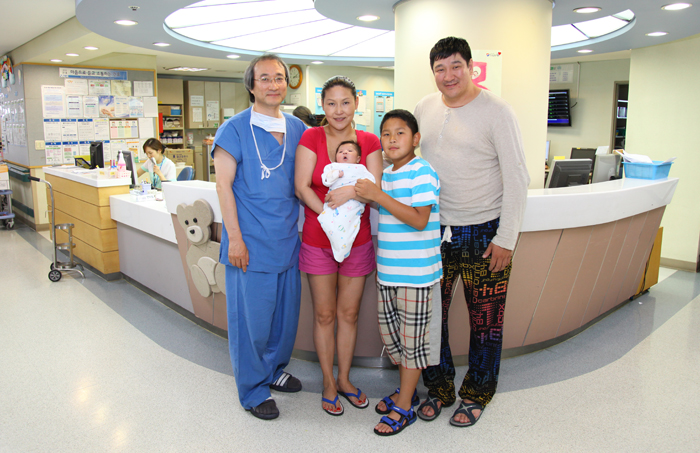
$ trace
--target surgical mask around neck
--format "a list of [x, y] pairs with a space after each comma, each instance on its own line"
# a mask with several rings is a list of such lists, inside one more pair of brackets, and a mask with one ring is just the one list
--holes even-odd
[[282, 133], [286, 133], [286, 121], [284, 117], [276, 118], [265, 115], [257, 112], [253, 109], [251, 109], [251, 124], [257, 126], [270, 133], [275, 132]]

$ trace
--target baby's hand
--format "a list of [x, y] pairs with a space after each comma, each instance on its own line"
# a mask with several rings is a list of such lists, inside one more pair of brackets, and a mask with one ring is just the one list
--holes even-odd
[[339, 170], [338, 174], [338, 178], [342, 178], [344, 176], [344, 172], [341, 170]]
[[382, 193], [381, 189], [378, 186], [368, 179], [359, 179], [355, 185], [355, 191], [358, 196], [367, 200], [372, 201], [377, 201], [378, 195]]

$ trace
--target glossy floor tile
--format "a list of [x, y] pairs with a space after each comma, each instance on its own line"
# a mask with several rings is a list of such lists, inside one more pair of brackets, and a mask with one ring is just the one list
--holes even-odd
[[[447, 408], [435, 422], [418, 421], [394, 438], [380, 438], [371, 431], [379, 418], [372, 406], [398, 384], [398, 371], [354, 368], [351, 377], [372, 399], [369, 409], [357, 410], [346, 404], [343, 417], [329, 417], [320, 408], [321, 375], [317, 364], [294, 359], [287, 370], [301, 378], [305, 389], [298, 394], [274, 394], [283, 415], [276, 421], [259, 421], [240, 408], [225, 340], [197, 326], [123, 280], [109, 283], [88, 272], [86, 280], [69, 276], [54, 284], [47, 279], [52, 250], [46, 237], [18, 224], [15, 231], [0, 231], [0, 452], [245, 452], [386, 451], [612, 451], [698, 451], [700, 443], [700, 410], [700, 278], [698, 274], [662, 269], [659, 282], [648, 294], [628, 303], [572, 339], [542, 351], [503, 360], [498, 393], [476, 426], [460, 430], [447, 424], [453, 409]], [[461, 379], [467, 368], [460, 367], [457, 376]]]

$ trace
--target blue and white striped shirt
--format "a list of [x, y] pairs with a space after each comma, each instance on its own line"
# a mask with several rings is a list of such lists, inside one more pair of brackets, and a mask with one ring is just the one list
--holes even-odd
[[440, 280], [442, 273], [439, 203], [440, 184], [438, 175], [428, 162], [417, 156], [397, 171], [393, 172], [393, 165], [384, 170], [381, 184], [384, 192], [399, 202], [412, 207], [432, 206], [428, 223], [424, 230], [420, 231], [398, 220], [381, 205], [379, 209], [377, 265], [378, 281], [385, 286], [425, 287], [431, 286]]

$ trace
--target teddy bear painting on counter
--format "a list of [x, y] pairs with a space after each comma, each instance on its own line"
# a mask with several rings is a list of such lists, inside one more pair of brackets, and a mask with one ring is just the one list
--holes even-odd
[[225, 280], [225, 266], [219, 263], [219, 257], [220, 243], [211, 241], [211, 231], [210, 227], [214, 219], [214, 215], [211, 207], [205, 200], [196, 200], [192, 205], [180, 204], [177, 208], [177, 215], [178, 221], [186, 233], [187, 238], [190, 243], [186, 256], [187, 265], [191, 273], [192, 280], [199, 293], [204, 297], [208, 297], [215, 293], [226, 293]]

